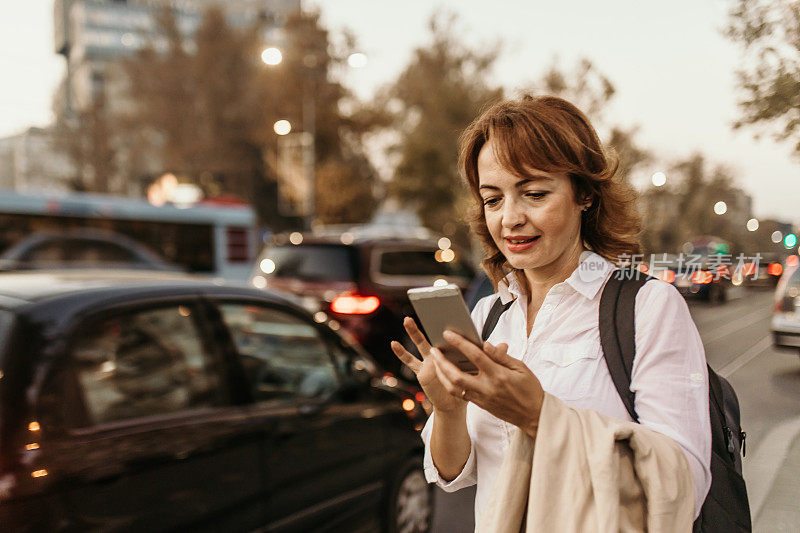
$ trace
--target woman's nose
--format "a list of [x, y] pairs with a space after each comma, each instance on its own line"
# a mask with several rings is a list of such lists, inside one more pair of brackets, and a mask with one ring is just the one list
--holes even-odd
[[510, 198], [503, 206], [502, 223], [503, 226], [509, 228], [513, 228], [525, 223], [526, 215], [523, 207], [517, 202]]

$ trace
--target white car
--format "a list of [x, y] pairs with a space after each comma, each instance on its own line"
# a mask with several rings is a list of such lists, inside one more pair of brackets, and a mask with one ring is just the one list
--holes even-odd
[[783, 274], [776, 287], [774, 309], [771, 327], [775, 347], [800, 350], [800, 272], [798, 256], [794, 255], [787, 258]]

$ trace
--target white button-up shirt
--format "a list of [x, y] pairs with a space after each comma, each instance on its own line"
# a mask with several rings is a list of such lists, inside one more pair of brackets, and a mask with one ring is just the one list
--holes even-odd
[[[499, 297], [503, 303], [516, 300], [501, 317], [488, 340], [495, 345], [502, 342], [508, 343], [508, 354], [523, 361], [539, 379], [544, 390], [575, 408], [593, 409], [602, 414], [627, 420], [631, 419], [615, 387], [602, 354], [598, 324], [599, 303], [602, 290], [615, 265], [592, 251], [583, 251], [577, 268], [566, 280], [553, 286], [548, 292], [535, 318], [531, 333], [527, 336], [527, 300], [513, 275], [509, 286], [501, 280], [496, 294], [482, 298], [472, 311], [472, 319], [480, 333], [493, 302]], [[635, 407], [640, 423], [673, 439], [685, 453], [693, 474], [695, 489], [695, 509], [698, 514], [710, 486], [711, 441], [706, 360], [702, 342], [684, 299], [671, 284], [652, 279], [640, 289], [635, 300], [635, 336], [636, 354], [632, 370], [631, 389], [635, 394]], [[429, 443], [435, 416], [431, 415], [422, 431], [425, 448], [424, 467], [427, 480], [450, 492], [478, 483], [475, 505], [476, 524], [498, 472], [515, 427], [469, 402], [465, 419], [472, 446], [467, 462], [460, 475], [450, 482], [441, 479], [431, 457]]]

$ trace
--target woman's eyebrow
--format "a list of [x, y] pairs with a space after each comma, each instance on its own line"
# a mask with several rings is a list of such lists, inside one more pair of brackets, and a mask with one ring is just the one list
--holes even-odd
[[[532, 182], [542, 182], [553, 181], [553, 178], [546, 176], [532, 176], [534, 177], [524, 178], [518, 181], [515, 185], [517, 188]], [[478, 189], [500, 190], [500, 188], [496, 186], [490, 185], [481, 185]]]

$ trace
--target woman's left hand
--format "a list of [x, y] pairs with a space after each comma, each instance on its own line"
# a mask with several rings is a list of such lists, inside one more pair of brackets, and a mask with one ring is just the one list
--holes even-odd
[[519, 427], [529, 435], [535, 439], [541, 409], [544, 397], [544, 392], [537, 377], [533, 373], [523, 362], [508, 355], [505, 342], [495, 346], [485, 341], [482, 350], [467, 339], [457, 333], [447, 330], [444, 334], [446, 341], [465, 355], [480, 370], [476, 376], [460, 371], [455, 365], [445, 358], [441, 351], [435, 348], [431, 350], [439, 379], [445, 388], [452, 395], [470, 401], [499, 418]]

